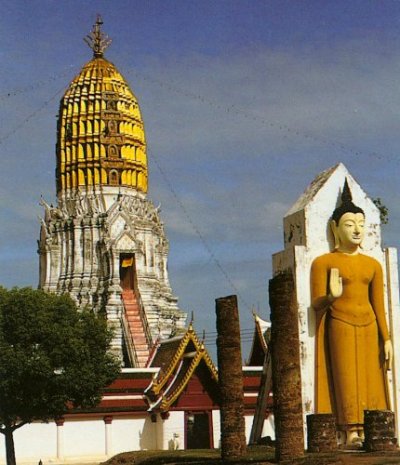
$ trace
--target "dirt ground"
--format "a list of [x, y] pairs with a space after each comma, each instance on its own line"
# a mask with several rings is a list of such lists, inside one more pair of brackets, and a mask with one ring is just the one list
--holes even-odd
[[[219, 450], [183, 450], [181, 451], [144, 451], [119, 454], [101, 465], [162, 465], [166, 464], [173, 465], [181, 464], [200, 465], [223, 465]], [[400, 465], [400, 450], [395, 452], [379, 453], [349, 452], [338, 452], [330, 454], [306, 454], [302, 457], [294, 460], [278, 462], [282, 465]], [[249, 448], [246, 457], [239, 461], [229, 462], [225, 462], [231, 465], [264, 465], [277, 464], [274, 458], [274, 451], [272, 447], [258, 446]]]

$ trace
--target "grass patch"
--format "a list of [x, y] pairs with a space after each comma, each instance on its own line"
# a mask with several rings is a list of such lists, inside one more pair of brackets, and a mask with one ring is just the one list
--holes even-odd
[[[219, 465], [223, 463], [220, 456], [220, 450], [216, 449], [195, 449], [191, 450], [165, 451], [136, 451], [119, 454], [100, 465], [163, 465], [167, 464], [171, 465], [184, 463], [192, 465], [203, 465], [212, 464]], [[248, 447], [246, 457], [237, 462], [229, 462], [234, 465], [234, 463], [247, 464], [270, 463], [274, 456], [274, 449], [266, 446], [254, 446]]]

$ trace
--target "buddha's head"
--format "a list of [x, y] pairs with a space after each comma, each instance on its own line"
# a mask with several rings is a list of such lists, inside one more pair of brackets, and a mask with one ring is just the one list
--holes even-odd
[[365, 214], [363, 210], [352, 202], [352, 196], [346, 179], [341, 198], [342, 202], [340, 206], [336, 208], [332, 215], [331, 226], [335, 242], [335, 249], [345, 252], [354, 253], [361, 244], [364, 237]]

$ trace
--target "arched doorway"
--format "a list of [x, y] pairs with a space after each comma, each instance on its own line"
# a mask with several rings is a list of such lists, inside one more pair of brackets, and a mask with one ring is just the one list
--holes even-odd
[[211, 412], [203, 411], [196, 412], [185, 412], [185, 417], [186, 449], [208, 449], [213, 448], [211, 415]]
[[132, 290], [136, 295], [137, 288], [136, 269], [135, 262], [135, 258], [134, 254], [129, 254], [125, 253], [120, 255], [120, 285], [123, 291]]

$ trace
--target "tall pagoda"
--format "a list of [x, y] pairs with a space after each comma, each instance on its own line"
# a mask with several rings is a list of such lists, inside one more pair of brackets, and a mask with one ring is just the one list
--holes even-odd
[[102, 21], [99, 15], [91, 33], [84, 39], [93, 51], [93, 57], [72, 81], [61, 99], [58, 117], [56, 155], [56, 174], [57, 206], [49, 205], [43, 200], [45, 212], [41, 227], [39, 245], [40, 264], [39, 269], [39, 287], [49, 292], [70, 294], [80, 307], [88, 306], [105, 315], [114, 332], [112, 348], [125, 366], [140, 367], [146, 366], [151, 348], [156, 340], [173, 336], [185, 326], [186, 315], [178, 308], [177, 298], [173, 295], [168, 278], [167, 261], [169, 245], [158, 210], [147, 197], [148, 173], [144, 126], [137, 100], [126, 81], [113, 64], [104, 58], [104, 51], [112, 41], [101, 31]]

